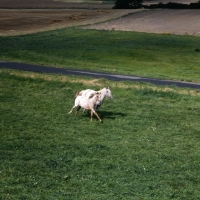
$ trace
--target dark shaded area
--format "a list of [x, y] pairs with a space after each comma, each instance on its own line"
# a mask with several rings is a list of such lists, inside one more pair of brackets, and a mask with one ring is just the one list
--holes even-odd
[[185, 4], [181, 3], [169, 2], [165, 4], [161, 3], [163, 2], [157, 4], [143, 5], [143, 0], [116, 0], [113, 9], [136, 9], [140, 8], [151, 9], [161, 8], [162, 9], [200, 9], [200, 1], [199, 1], [196, 3]]
[[[100, 108], [96, 110], [96, 111], [101, 119], [102, 119], [102, 121], [105, 119], [113, 119], [113, 120], [119, 117], [119, 118], [127, 116], [127, 115], [128, 114], [119, 112], [105, 111], [106, 110], [101, 111]], [[84, 117], [89, 119], [90, 121], [90, 114], [91, 112], [89, 110], [85, 111], [82, 110], [84, 109], [80, 109], [77, 115], [78, 116], [74, 116], [75, 111], [76, 113], [76, 108], [72, 114], [73, 117], [78, 117], [80, 114], [82, 118], [83, 117]], [[98, 119], [94, 114], [93, 116], [93, 120], [99, 121], [98, 120]]]
[[188, 4], [177, 3], [169, 2], [170, 3], [162, 4], [164, 3], [154, 4], [148, 5], [144, 5], [141, 7], [148, 9], [154, 9], [158, 8], [167, 9], [200, 9], [200, 2], [196, 3], [192, 3]]
[[104, 118], [115, 119], [119, 117], [119, 118], [127, 116], [127, 114], [119, 112], [105, 111], [106, 110], [103, 111], [97, 110], [97, 112], [102, 119], [103, 121]]
[[142, 4], [143, 0], [116, 0], [115, 3], [115, 7], [114, 5], [113, 9], [134, 9], [141, 8], [142, 6]]

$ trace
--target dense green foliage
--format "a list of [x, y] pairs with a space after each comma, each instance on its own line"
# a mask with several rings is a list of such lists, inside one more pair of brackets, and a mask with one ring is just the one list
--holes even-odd
[[200, 70], [200, 38], [188, 36], [164, 35], [141, 33], [117, 31], [89, 30], [85, 30], [78, 28], [69, 28], [65, 29], [27, 35], [8, 37], [0, 37], [0, 60], [12, 60], [53, 66], [64, 67], [79, 69], [85, 69], [135, 75], [150, 77], [191, 81], [200, 82], [200, 78], [199, 74]]
[[167, 9], [200, 9], [200, 1], [198, 1], [197, 3], [193, 3], [195, 2], [188, 4], [187, 2], [186, 4], [173, 2], [169, 2], [165, 4], [164, 4], [161, 2], [157, 3], [159, 4], [154, 3], [149, 5], [142, 5], [143, 1], [144, 0], [115, 0], [115, 4], [113, 8], [116, 9], [135, 9], [143, 7], [143, 8], [150, 9], [162, 8], [162, 9], [166, 8]]
[[127, 9], [136, 8], [140, 8], [142, 5], [143, 0], [115, 0], [115, 6], [112, 8], [117, 9]]
[[[4, 200], [11, 199], [53, 199], [86, 199], [106, 199], [146, 199], [150, 200], [161, 199], [180, 199], [185, 200], [192, 199], [197, 200], [200, 195], [200, 127], [199, 121], [200, 115], [200, 97], [150, 89], [149, 87], [135, 89], [130, 87], [124, 89], [117, 86], [112, 88], [113, 100], [106, 99], [103, 105], [98, 112], [104, 121], [103, 125], [96, 120], [91, 123], [88, 114], [80, 112], [78, 116], [67, 115], [73, 104], [73, 96], [76, 90], [89, 87], [82, 84], [69, 81], [57, 81], [49, 79], [21, 77], [12, 70], [13, 75], [4, 69], [0, 76], [1, 91], [0, 96], [1, 107], [0, 152], [0, 199]], [[99, 87], [90, 85], [94, 89], [100, 89]]]
[[185, 4], [172, 2], [169, 2], [165, 4], [161, 3], [148, 5], [144, 5], [143, 7], [149, 9], [153, 9], [160, 8], [165, 9], [163, 8], [170, 9], [200, 9], [200, 2], [196, 3]]

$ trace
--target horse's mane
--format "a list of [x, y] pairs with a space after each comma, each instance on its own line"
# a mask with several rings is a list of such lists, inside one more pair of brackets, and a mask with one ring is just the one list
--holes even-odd
[[96, 92], [92, 93], [89, 97], [89, 99], [90, 99], [96, 95], [100, 95], [102, 93], [100, 92]]
[[96, 93], [92, 93], [89, 97], [90, 100], [95, 94], [96, 96]]

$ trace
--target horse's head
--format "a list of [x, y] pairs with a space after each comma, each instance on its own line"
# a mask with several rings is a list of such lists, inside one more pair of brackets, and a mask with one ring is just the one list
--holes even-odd
[[106, 87], [106, 96], [111, 99], [112, 99], [112, 95], [111, 91], [109, 87]]

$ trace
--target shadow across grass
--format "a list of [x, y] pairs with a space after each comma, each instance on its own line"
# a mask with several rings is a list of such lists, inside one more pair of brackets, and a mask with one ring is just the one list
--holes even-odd
[[[119, 117], [126, 117], [127, 115], [127, 114], [120, 112], [111, 111], [107, 111], [101, 110], [102, 111], [97, 110], [98, 115], [99, 115], [102, 120], [107, 119], [115, 119]], [[82, 110], [80, 110], [77, 115], [78, 116], [74, 116], [74, 117], [78, 117], [80, 115], [81, 117], [88, 118], [89, 120], [90, 116], [90, 111], [85, 111], [85, 112]], [[98, 120], [94, 114], [93, 116], [93, 120]]]
[[[127, 115], [126, 113], [118, 112], [113, 111], [97, 110], [97, 112], [99, 116], [102, 120], [109, 119], [113, 119], [113, 120], [118, 118], [119, 117], [126, 117]], [[74, 117], [78, 117], [80, 114], [82, 118], [83, 117], [84, 117], [89, 119], [90, 117], [90, 112], [89, 110], [84, 112], [83, 110], [80, 110], [77, 115], [78, 116], [74, 116]], [[98, 120], [94, 114], [93, 116], [93, 120]], [[74, 113], [76, 112], [75, 110]], [[73, 113], [72, 115], [74, 115]]]
[[102, 111], [104, 110], [100, 111], [97, 110], [98, 113], [101, 118], [104, 119], [108, 118], [109, 119], [115, 119], [119, 117], [124, 117], [128, 115], [126, 114], [121, 112], [109, 111]]

